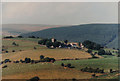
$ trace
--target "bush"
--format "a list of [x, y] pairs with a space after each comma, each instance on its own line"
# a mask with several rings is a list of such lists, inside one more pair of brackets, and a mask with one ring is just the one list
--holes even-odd
[[98, 55], [111, 55], [113, 54], [109, 51], [110, 52], [103, 50], [105, 49], [101, 49], [98, 51]]
[[25, 63], [30, 63], [31, 61], [31, 59], [29, 58], [25, 58]]
[[12, 50], [12, 52], [15, 52], [15, 50]]
[[5, 52], [8, 53], [7, 49]]
[[10, 59], [5, 59], [3, 62], [5, 63], [10, 62], [11, 62]]
[[92, 74], [92, 77], [95, 77], [96, 75], [97, 74]]
[[14, 62], [17, 63], [19, 63], [19, 61]]
[[5, 49], [2, 49], [2, 51], [5, 51]]
[[24, 62], [21, 58], [20, 62], [23, 63]]
[[18, 38], [24, 38], [22, 36], [18, 36]]
[[45, 63], [46, 62], [50, 62], [50, 61], [49, 57], [45, 57], [47, 58], [44, 58]]
[[86, 68], [82, 68], [81, 71], [85, 72], [96, 73], [104, 73], [104, 69], [100, 70], [102, 69], [96, 68], [96, 69], [85, 67]]
[[37, 77], [34, 77], [29, 80], [26, 81], [39, 81], [40, 79], [40, 78], [36, 76]]
[[110, 73], [113, 73], [113, 71], [114, 70], [110, 69]]
[[39, 40], [38, 42], [39, 43], [37, 44], [46, 45], [47, 41], [52, 41], [49, 39], [41, 39], [43, 40]]
[[8, 65], [5, 65], [1, 68], [6, 68], [7, 66]]
[[70, 69], [71, 65], [72, 64], [67, 64], [67, 68], [68, 66]]
[[51, 41], [47, 41], [46, 43], [46, 47], [51, 48], [49, 47], [53, 46], [53, 43]]
[[64, 63], [61, 63], [61, 66], [64, 66]]
[[44, 59], [44, 56], [42, 55], [40, 55], [40, 59]]
[[17, 45], [16, 42], [13, 42], [12, 45], [16, 46]]
[[61, 42], [54, 42], [53, 44], [54, 48], [59, 47], [61, 44]]
[[37, 38], [34, 36], [29, 36], [29, 38]]
[[101, 49], [98, 51], [98, 55], [105, 55], [105, 50]]
[[37, 49], [35, 46], [34, 49]]
[[5, 36], [7, 37], [3, 37], [6, 38], [15, 38], [12, 36]]
[[45, 57], [47, 58], [42, 59], [42, 61], [47, 62], [54, 62], [56, 60], [53, 58]]
[[87, 52], [89, 53], [92, 53], [92, 50], [90, 49], [89, 48]]

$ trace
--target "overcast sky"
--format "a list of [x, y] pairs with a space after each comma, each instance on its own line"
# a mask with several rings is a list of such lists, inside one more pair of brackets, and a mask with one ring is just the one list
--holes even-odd
[[73, 25], [77, 24], [94, 23], [117, 23], [118, 19], [118, 10], [117, 1], [116, 3], [110, 2], [75, 2], [48, 2], [15, 2], [4, 2], [2, 6], [2, 20], [3, 24], [43, 24], [60, 25]]

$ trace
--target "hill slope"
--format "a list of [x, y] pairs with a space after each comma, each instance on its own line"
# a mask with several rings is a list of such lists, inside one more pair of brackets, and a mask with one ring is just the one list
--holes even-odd
[[[59, 40], [64, 40], [66, 39], [70, 41], [77, 42], [83, 42], [85, 40], [90, 40], [98, 43], [103, 45], [107, 45], [112, 48], [114, 47], [117, 48], [116, 44], [117, 46], [118, 44], [117, 40], [118, 34], [117, 36], [118, 32], [118, 25], [116, 24], [88, 24], [84, 25], [79, 25], [66, 27], [52, 28], [39, 31], [30, 33], [22, 34], [21, 35], [25, 37], [29, 36], [33, 36], [31, 35], [44, 38], [51, 38], [53, 37]], [[114, 42], [114, 43], [111, 42], [115, 41]], [[109, 44], [111, 45], [108, 45]]]

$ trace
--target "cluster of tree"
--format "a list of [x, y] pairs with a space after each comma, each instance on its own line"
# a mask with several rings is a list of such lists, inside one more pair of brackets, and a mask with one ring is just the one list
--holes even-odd
[[45, 57], [42, 55], [40, 55], [40, 61], [43, 62], [50, 62], [54, 63], [55, 61], [55, 59], [53, 58]]
[[42, 39], [38, 41], [38, 44], [45, 45], [46, 45], [47, 42], [53, 42], [49, 39]]
[[[64, 43], [62, 43], [58, 41], [55, 38], [53, 43], [51, 39], [43, 39], [38, 41], [38, 44], [41, 44], [41, 45], [46, 45], [46, 47], [50, 48], [52, 45], [55, 48], [61, 46], [61, 47], [65, 47], [68, 42], [68, 40], [65, 40]], [[64, 44], [65, 43], [65, 44]]]
[[23, 36], [16, 36], [19, 38], [23, 38]]
[[12, 36], [5, 36], [7, 37], [3, 37], [6, 38], [15, 38]]
[[82, 68], [81, 71], [85, 72], [96, 73], [104, 73], [104, 69], [95, 68], [97, 69], [92, 68], [84, 67], [86, 68]]
[[64, 63], [61, 63], [62, 68], [63, 67], [74, 68], [76, 67], [72, 66], [71, 65], [70, 63], [65, 65]]
[[37, 38], [34, 36], [30, 36], [27, 38]]
[[32, 63], [33, 65], [33, 63], [46, 62], [50, 62], [54, 63], [55, 61], [55, 59], [53, 58], [46, 57], [46, 58], [42, 55], [40, 55], [40, 60], [33, 60], [30, 58], [26, 58], [23, 60], [21, 59], [20, 61], [16, 60], [18, 61], [12, 61], [15, 63], [21, 63], [19, 62], [23, 63]]
[[111, 55], [113, 54], [109, 51], [105, 51], [104, 49], [100, 49], [98, 52], [98, 55]]
[[87, 40], [86, 39], [83, 43], [83, 44], [86, 48], [96, 50], [100, 50], [101, 47], [102, 49], [101, 45], [91, 41]]
[[39, 38], [41, 37], [32, 36], [28, 36], [28, 38]]
[[10, 59], [6, 59], [0, 63], [1, 64], [6, 63], [10, 63], [12, 61]]
[[36, 76], [32, 78], [26, 81], [39, 81], [40, 79], [40, 78]]
[[5, 68], [9, 66], [5, 65], [1, 68]]

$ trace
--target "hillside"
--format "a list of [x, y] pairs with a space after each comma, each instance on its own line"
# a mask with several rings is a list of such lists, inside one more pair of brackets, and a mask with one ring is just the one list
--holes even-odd
[[[118, 25], [116, 24], [86, 24], [84, 25], [79, 25], [66, 27], [52, 28], [39, 31], [30, 33], [22, 34], [21, 35], [25, 37], [31, 36], [35, 36], [45, 38], [55, 38], [59, 40], [66, 40], [66, 39], [70, 41], [77, 42], [83, 42], [85, 40], [90, 40], [103, 45], [105, 46], [105, 45], [110, 47], [111, 48], [115, 47], [116, 49], [118, 44], [117, 40], [118, 38], [117, 39], [118, 35], [117, 36], [118, 32]], [[113, 42], [115, 43], [112, 43]]]

